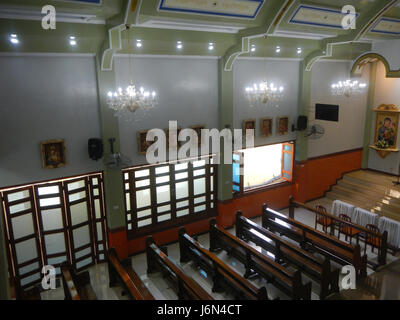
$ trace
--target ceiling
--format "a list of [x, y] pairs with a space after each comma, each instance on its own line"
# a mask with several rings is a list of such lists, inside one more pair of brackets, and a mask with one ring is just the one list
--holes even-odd
[[[250, 42], [257, 50], [243, 55], [278, 57], [303, 58], [324, 46], [324, 40], [344, 36], [352, 32], [341, 27], [342, 14], [340, 9], [350, 2], [355, 8], [358, 15], [355, 23], [363, 24], [366, 18], [372, 18], [379, 3], [395, 0], [296, 0], [269, 0], [141, 0], [0, 0], [0, 52], [62, 52], [97, 53], [107, 41], [108, 30], [115, 25], [124, 24], [125, 19], [135, 26], [129, 32], [124, 30], [121, 34], [123, 45], [119, 53], [132, 52], [142, 54], [170, 54], [222, 56], [231, 48], [241, 42], [243, 34], [250, 35]], [[370, 50], [372, 41], [400, 39], [400, 1], [397, 1], [370, 25], [362, 37], [351, 43], [335, 46], [332, 58], [341, 59], [353, 59], [361, 53]], [[53, 5], [57, 11], [57, 30], [42, 30], [40, 22], [43, 16], [40, 11], [44, 5]], [[11, 44], [9, 38], [12, 33], [18, 34], [21, 40], [18, 46]], [[67, 40], [70, 35], [76, 36], [78, 45], [72, 48]], [[183, 41], [183, 49], [177, 52], [176, 41]], [[133, 45], [138, 38], [142, 41], [143, 45], [140, 49]], [[215, 44], [212, 52], [207, 48], [210, 42]], [[261, 35], [268, 30], [268, 36], [265, 40]], [[281, 46], [281, 52], [276, 52], [276, 46]], [[296, 48], [302, 48], [300, 54]], [[273, 13], [279, 13], [276, 17]]]

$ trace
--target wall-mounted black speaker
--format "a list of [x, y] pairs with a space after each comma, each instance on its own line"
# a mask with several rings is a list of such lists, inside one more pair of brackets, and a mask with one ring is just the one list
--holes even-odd
[[88, 140], [88, 150], [90, 159], [98, 161], [96, 160], [98, 160], [102, 158], [103, 154], [103, 143], [101, 139], [93, 138], [92, 138]]
[[299, 131], [303, 131], [307, 129], [308, 121], [308, 120], [307, 116], [299, 116], [297, 122], [297, 130]]

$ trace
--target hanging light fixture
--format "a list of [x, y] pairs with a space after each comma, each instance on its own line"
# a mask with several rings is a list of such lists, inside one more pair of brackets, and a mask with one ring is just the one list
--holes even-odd
[[[137, 113], [137, 111], [141, 110], [145, 112], [155, 107], [158, 103], [157, 99], [157, 95], [155, 91], [150, 92], [142, 87], [137, 89], [133, 82], [132, 71], [131, 55], [129, 55], [129, 61], [130, 83], [125, 90], [119, 88], [114, 92], [108, 92], [107, 103], [110, 108], [115, 111], [117, 116], [126, 115], [127, 112], [133, 114]], [[131, 38], [130, 31], [128, 35], [129, 39], [129, 45], [133, 51], [133, 47], [131, 44]], [[131, 26], [126, 25], [126, 29], [129, 31]]]
[[[267, 61], [265, 61], [264, 81], [258, 84], [253, 84], [253, 86], [247, 87], [245, 89], [246, 96], [250, 103], [250, 106], [254, 106], [256, 104], [263, 104], [267, 105], [269, 103], [276, 102], [280, 101], [283, 97], [284, 93], [284, 86], [277, 86], [273, 83], [268, 83], [266, 75], [267, 71], [266, 72], [267, 66]], [[266, 48], [265, 50], [265, 58], [267, 57]], [[263, 37], [266, 39], [266, 36]]]
[[360, 82], [356, 80], [351, 80], [349, 79], [344, 81], [340, 81], [337, 83], [332, 84], [331, 88], [332, 92], [333, 95], [338, 96], [344, 96], [349, 97], [355, 94], [359, 94], [364, 92], [367, 87], [367, 84], [365, 83]]

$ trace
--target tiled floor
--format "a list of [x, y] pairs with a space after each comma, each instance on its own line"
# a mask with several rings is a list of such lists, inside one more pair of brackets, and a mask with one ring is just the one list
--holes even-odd
[[[394, 257], [388, 254], [388, 266], [381, 271], [374, 273], [373, 269], [368, 269], [368, 274], [373, 276], [367, 278], [367, 283], [359, 286], [358, 290], [349, 290], [343, 291], [331, 298], [336, 299], [400, 299], [400, 261], [398, 257]], [[176, 300], [177, 296], [168, 283], [159, 273], [149, 274], [146, 273], [147, 265], [145, 254], [140, 254], [132, 257], [132, 266], [156, 299]], [[119, 288], [108, 288], [108, 272], [106, 263], [94, 266], [89, 269], [93, 288], [99, 300], [112, 300], [127, 299], [127, 297], [121, 295], [122, 290]], [[211, 292], [212, 283], [205, 272], [196, 268], [192, 263], [186, 263], [181, 265], [185, 272], [189, 275], [217, 300], [231, 299], [234, 298], [227, 293], [220, 294]], [[265, 286], [270, 299], [278, 297], [282, 300], [290, 299], [270, 284], [261, 279], [250, 280], [255, 286], [260, 287]], [[304, 223], [313, 226], [315, 217], [313, 213], [302, 209], [296, 209], [295, 218]], [[244, 268], [238, 261], [231, 257], [227, 256], [226, 252], [221, 252], [216, 255], [241, 274], [244, 274]], [[63, 292], [61, 287], [57, 289], [49, 292], [42, 293], [42, 299], [63, 299]], [[168, 246], [168, 255], [179, 264], [179, 247], [177, 242]], [[317, 293], [320, 287], [314, 281], [303, 275], [303, 283], [310, 281], [312, 282], [312, 300], [319, 300]], [[320, 204], [330, 209], [332, 204], [330, 199], [324, 198], [308, 203], [312, 206]], [[209, 248], [209, 234], [198, 236], [198, 240], [205, 248]], [[367, 254], [370, 259], [376, 259], [376, 255], [371, 252], [368, 247]], [[260, 217], [253, 220], [260, 224]], [[332, 262], [333, 266], [340, 268], [340, 266]], [[283, 210], [282, 213], [288, 214], [288, 210]], [[227, 230], [234, 233], [234, 228]], [[397, 259], [394, 264], [389, 266], [389, 264]]]

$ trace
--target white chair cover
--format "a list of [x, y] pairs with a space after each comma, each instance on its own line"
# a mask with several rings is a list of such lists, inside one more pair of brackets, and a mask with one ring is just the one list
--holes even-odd
[[389, 244], [394, 246], [395, 247], [400, 248], [400, 222], [384, 217], [381, 217], [379, 220], [378, 227], [381, 233], [385, 232], [383, 231], [388, 231], [388, 242]]
[[339, 217], [340, 214], [345, 214], [351, 218], [353, 223], [353, 218], [355, 206], [344, 202], [339, 200], [335, 200], [334, 202], [333, 200], [332, 208], [331, 213], [332, 211], [332, 215]]
[[367, 224], [371, 224], [377, 226], [378, 228], [379, 216], [379, 215], [358, 207], [354, 209], [352, 220], [353, 223], [360, 225], [365, 227]]

